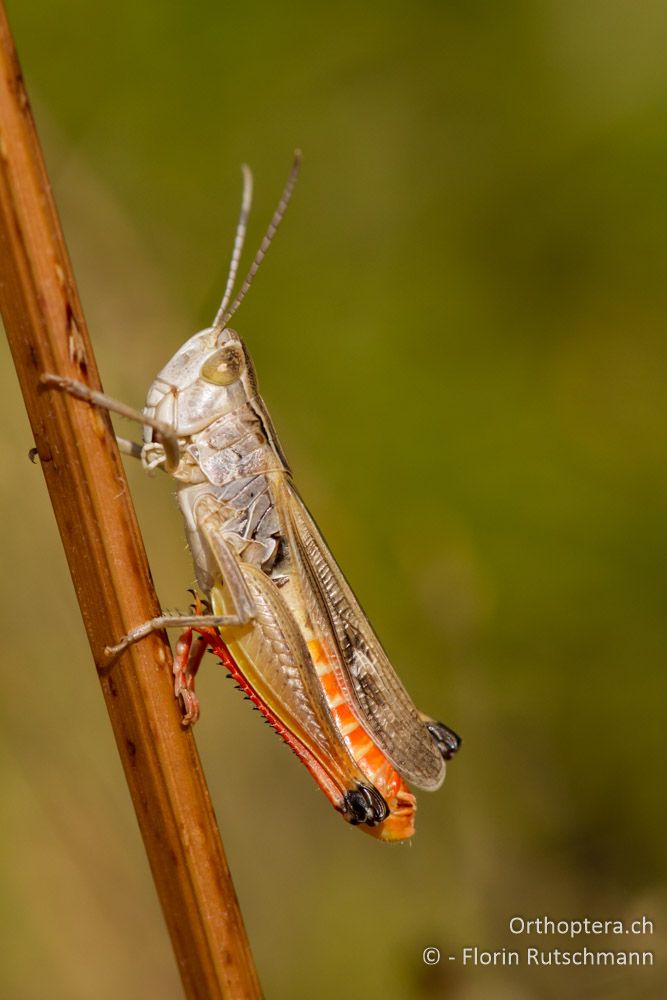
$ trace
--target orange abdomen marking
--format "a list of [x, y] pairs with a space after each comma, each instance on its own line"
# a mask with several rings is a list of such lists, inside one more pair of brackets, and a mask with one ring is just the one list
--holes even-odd
[[338, 678], [335, 667], [331, 663], [320, 640], [308, 640], [308, 647], [331, 713], [342, 740], [364, 774], [385, 799], [390, 810], [390, 816], [375, 828], [361, 827], [369, 834], [383, 840], [402, 840], [411, 837], [414, 832], [414, 817], [416, 810], [416, 799], [391, 763], [363, 727], [348, 702], [347, 696]]

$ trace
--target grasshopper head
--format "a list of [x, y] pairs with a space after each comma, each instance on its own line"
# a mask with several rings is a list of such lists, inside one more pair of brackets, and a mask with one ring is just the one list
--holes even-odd
[[[173, 427], [179, 437], [187, 437], [200, 431], [217, 419], [241, 405], [254, 393], [254, 374], [251, 363], [243, 344], [235, 331], [226, 328], [221, 331], [209, 328], [194, 335], [182, 346], [160, 372], [152, 384], [147, 395], [144, 412]], [[145, 441], [152, 441], [152, 430], [146, 427]]]

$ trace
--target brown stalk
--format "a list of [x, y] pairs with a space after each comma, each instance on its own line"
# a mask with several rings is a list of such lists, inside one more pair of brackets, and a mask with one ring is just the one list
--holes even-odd
[[30, 421], [123, 766], [186, 993], [190, 998], [257, 998], [262, 994], [196, 748], [190, 731], [184, 731], [172, 687], [171, 652], [164, 636], [159, 633], [132, 646], [109, 673], [102, 670], [104, 647], [160, 612], [122, 466], [108, 415], [65, 394], [40, 386], [40, 374], [48, 372], [71, 376], [99, 389], [99, 378], [4, 8], [0, 5], [0, 306]]

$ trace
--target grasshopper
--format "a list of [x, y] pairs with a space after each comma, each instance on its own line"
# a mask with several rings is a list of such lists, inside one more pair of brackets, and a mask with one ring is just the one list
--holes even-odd
[[306, 766], [342, 817], [382, 840], [403, 840], [413, 835], [416, 801], [406, 782], [423, 789], [437, 790], [445, 776], [445, 763], [459, 749], [460, 739], [452, 729], [420, 712], [410, 698], [300, 496], [258, 388], [252, 361], [242, 339], [228, 324], [248, 290], [283, 217], [297, 178], [301, 156], [297, 153], [281, 199], [247, 275], [232, 302], [252, 198], [252, 175], [244, 165], [242, 202], [224, 296], [212, 325], [191, 337], [161, 370], [149, 389], [143, 411], [135, 410], [74, 380], [51, 374], [42, 375], [43, 383], [142, 423], [143, 445], [118, 439], [122, 451], [140, 458], [146, 470], [163, 469], [174, 478], [200, 594], [191, 615], [164, 615], [138, 626], [107, 651], [110, 665], [132, 644], [159, 628], [184, 628], [175, 650], [175, 694], [182, 706], [184, 726], [196, 722], [200, 710], [194, 687], [196, 673], [207, 647], [217, 655], [240, 686]]

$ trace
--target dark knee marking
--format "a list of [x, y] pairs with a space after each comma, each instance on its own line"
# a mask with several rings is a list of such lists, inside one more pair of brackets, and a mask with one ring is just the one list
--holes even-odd
[[370, 826], [374, 826], [384, 821], [389, 815], [388, 805], [380, 793], [371, 785], [359, 784], [356, 789], [345, 792], [344, 800], [344, 816], [353, 825], [364, 823]]
[[461, 737], [449, 727], [443, 723], [435, 721], [426, 722], [426, 727], [434, 740], [438, 749], [446, 761], [450, 760], [459, 749], [461, 745], [462, 741]]

